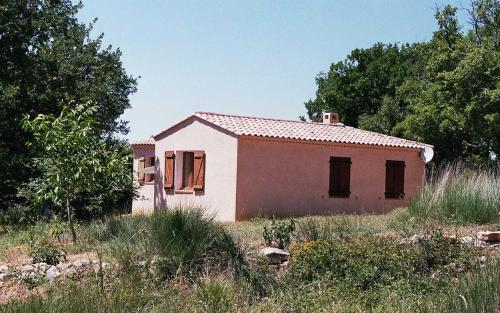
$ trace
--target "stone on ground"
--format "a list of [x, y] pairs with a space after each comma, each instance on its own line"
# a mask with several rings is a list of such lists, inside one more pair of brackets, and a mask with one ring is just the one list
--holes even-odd
[[484, 241], [489, 242], [496, 242], [500, 241], [500, 231], [493, 231], [495, 232], [489, 231], [481, 231], [477, 233], [477, 238]]

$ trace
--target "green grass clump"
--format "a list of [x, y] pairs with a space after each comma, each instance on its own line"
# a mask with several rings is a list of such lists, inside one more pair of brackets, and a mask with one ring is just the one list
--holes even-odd
[[355, 235], [370, 235], [381, 231], [377, 227], [367, 224], [358, 217], [354, 216], [339, 215], [339, 216], [320, 217], [322, 218], [314, 217], [307, 217], [297, 220], [297, 226], [294, 235], [296, 242], [313, 241], [321, 239], [346, 238]]
[[191, 208], [187, 210], [179, 208], [175, 208], [153, 215], [151, 222], [151, 240], [160, 258], [160, 264], [163, 276], [169, 278], [180, 274], [189, 277], [198, 274], [205, 270], [229, 270], [236, 274], [240, 271], [244, 264], [243, 255], [239, 248], [222, 226], [214, 222], [212, 217], [207, 217], [202, 209]]
[[481, 170], [477, 171], [468, 170], [459, 164], [450, 165], [431, 177], [428, 181], [423, 191], [412, 200], [409, 207], [410, 214], [422, 220], [434, 219], [444, 223], [463, 224], [476, 224], [495, 223], [500, 221], [500, 177], [492, 171]]
[[454, 286], [445, 294], [444, 301], [439, 302], [445, 304], [442, 309], [442, 312], [472, 312], [477, 313], [496, 312], [500, 312], [500, 260], [496, 260], [491, 264], [483, 269], [477, 269], [476, 274], [464, 279], [458, 284]]
[[89, 228], [87, 236], [92, 240], [105, 243], [106, 251], [126, 269], [136, 266], [139, 262], [145, 262], [148, 266], [154, 259], [158, 260], [161, 277], [169, 279], [178, 276], [194, 279], [203, 271], [218, 270], [226, 270], [238, 275], [245, 267], [241, 250], [231, 237], [221, 225], [215, 222], [211, 216], [207, 216], [202, 208], [172, 208], [154, 214], [148, 217], [116, 217], [93, 223]]

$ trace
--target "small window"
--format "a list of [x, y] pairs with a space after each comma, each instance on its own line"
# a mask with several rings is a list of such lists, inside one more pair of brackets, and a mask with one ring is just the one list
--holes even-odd
[[[155, 167], [155, 157], [148, 157], [146, 163], [146, 167]], [[146, 182], [150, 182], [154, 181], [155, 175], [154, 173], [149, 173], [145, 175], [145, 180]]]
[[183, 171], [182, 188], [185, 189], [193, 189], [194, 173], [194, 152], [184, 152], [183, 155]]
[[350, 176], [351, 162], [351, 158], [345, 157], [330, 157], [330, 170], [329, 193], [329, 197], [349, 197], [351, 192], [350, 191]]
[[385, 196], [387, 198], [394, 198], [392, 199], [404, 198], [405, 193], [404, 192], [404, 181], [405, 161], [386, 160], [386, 173]]

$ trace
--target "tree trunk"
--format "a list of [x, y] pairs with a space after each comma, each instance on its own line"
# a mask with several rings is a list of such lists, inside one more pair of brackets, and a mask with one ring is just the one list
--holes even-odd
[[66, 202], [67, 212], [68, 224], [69, 228], [72, 238], [73, 243], [76, 243], [77, 238], [73, 223], [72, 216], [72, 214], [70, 206], [69, 197], [67, 197]]

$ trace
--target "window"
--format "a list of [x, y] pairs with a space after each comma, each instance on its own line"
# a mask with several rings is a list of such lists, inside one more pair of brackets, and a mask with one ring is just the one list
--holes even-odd
[[146, 182], [150, 182], [154, 181], [155, 175], [153, 171], [156, 169], [154, 169], [155, 165], [155, 158], [154, 156], [152, 157], [147, 157], [146, 163], [146, 167], [153, 167], [149, 169], [148, 168], [148, 172], [145, 176], [145, 180]]
[[329, 193], [330, 197], [349, 197], [351, 192], [350, 191], [350, 180], [351, 158], [345, 157], [330, 157], [330, 170]]
[[386, 198], [392, 198], [396, 199], [404, 197], [404, 179], [405, 161], [386, 160], [386, 172], [385, 195]]
[[183, 155], [183, 171], [182, 188], [185, 189], [193, 189], [194, 166], [194, 152], [184, 152]]

